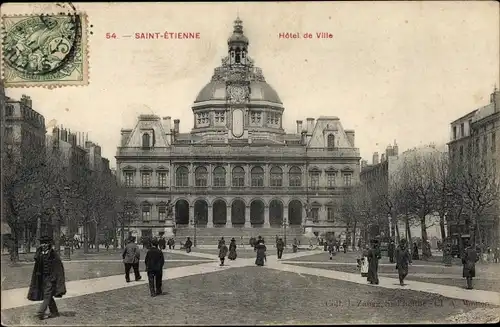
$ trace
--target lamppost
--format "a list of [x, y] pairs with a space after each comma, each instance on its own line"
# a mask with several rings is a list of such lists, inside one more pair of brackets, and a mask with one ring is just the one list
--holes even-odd
[[194, 235], [193, 244], [195, 248], [197, 245], [197, 227], [198, 219], [198, 215], [195, 215], [193, 218], [192, 223], [194, 227]]
[[70, 189], [70, 187], [66, 186], [64, 187], [65, 195], [65, 199], [63, 203], [64, 203], [66, 216], [66, 225], [67, 229], [66, 232], [67, 236], [65, 239], [64, 252], [64, 256], [66, 260], [71, 260], [71, 249], [69, 241], [70, 230], [70, 226], [69, 211], [68, 204], [66, 199], [69, 195]]
[[392, 238], [392, 218], [390, 214], [388, 214], [389, 228], [389, 238], [393, 239]]

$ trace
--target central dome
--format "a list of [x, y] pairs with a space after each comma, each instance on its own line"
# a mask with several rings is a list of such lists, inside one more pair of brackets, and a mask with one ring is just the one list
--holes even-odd
[[[277, 93], [268, 83], [261, 81], [251, 81], [249, 87], [250, 85], [250, 102], [255, 101], [264, 101], [278, 104], [282, 104], [282, 103]], [[207, 84], [199, 93], [194, 103], [216, 100], [221, 100], [225, 101], [227, 97], [227, 91], [225, 82], [217, 81], [212, 81]]]

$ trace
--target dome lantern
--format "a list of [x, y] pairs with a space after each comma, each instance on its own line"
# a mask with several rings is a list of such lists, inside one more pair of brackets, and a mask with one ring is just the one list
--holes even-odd
[[249, 43], [248, 38], [244, 35], [242, 21], [238, 16], [234, 22], [233, 33], [228, 40], [228, 49], [230, 61], [230, 65], [244, 65], [247, 63], [247, 59], [248, 47]]

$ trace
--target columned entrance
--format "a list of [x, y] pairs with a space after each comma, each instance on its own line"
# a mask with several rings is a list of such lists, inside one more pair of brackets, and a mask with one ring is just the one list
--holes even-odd
[[251, 202], [250, 209], [250, 221], [252, 226], [255, 225], [263, 225], [264, 223], [264, 214], [265, 208], [264, 203], [260, 200], [255, 200]]
[[189, 225], [189, 218], [190, 220], [189, 213], [189, 205], [187, 201], [185, 200], [178, 200], [175, 204], [175, 220], [176, 224], [183, 225]]
[[227, 216], [227, 204], [222, 200], [216, 200], [213, 204], [213, 222], [214, 226], [220, 225], [224, 225], [226, 224]]
[[301, 225], [302, 223], [302, 210], [303, 212], [302, 203], [297, 200], [293, 200], [289, 203], [288, 208], [288, 215], [289, 223], [291, 226], [296, 225]]
[[281, 201], [277, 200], [273, 200], [270, 202], [269, 209], [269, 219], [271, 227], [281, 227], [283, 222], [283, 205]]
[[233, 201], [231, 208], [231, 221], [233, 226], [243, 226], [245, 223], [245, 212], [246, 207], [245, 203], [241, 200], [238, 199]]
[[194, 214], [198, 225], [206, 225], [208, 221], [208, 203], [204, 200], [197, 200], [194, 205]]

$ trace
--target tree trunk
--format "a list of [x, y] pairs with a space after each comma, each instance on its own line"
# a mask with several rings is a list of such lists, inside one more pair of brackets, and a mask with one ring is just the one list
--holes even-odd
[[121, 249], [124, 249], [125, 237], [125, 226], [124, 222], [122, 222], [121, 227]]
[[441, 237], [443, 241], [446, 239], [445, 220], [444, 222], [445, 215], [444, 214], [440, 214], [440, 227]]
[[355, 220], [353, 225], [352, 244], [352, 248], [354, 252], [356, 248], [356, 233], [357, 223]]
[[13, 227], [15, 226], [10, 226], [11, 230], [12, 239], [10, 243], [10, 259], [12, 263], [17, 263], [19, 260], [19, 232], [17, 227], [16, 225], [14, 229]]
[[420, 217], [420, 221], [422, 237], [422, 256], [424, 260], [429, 259], [427, 258], [431, 257], [431, 253], [430, 248], [428, 244], [428, 237], [426, 227], [426, 217], [424, 216], [425, 217]]
[[408, 244], [412, 245], [412, 239], [410, 225], [408, 216], [406, 214], [405, 218], [405, 222], [407, 234], [407, 238]]
[[89, 253], [88, 235], [88, 224], [89, 223], [85, 222], [83, 224], [83, 249], [85, 254]]
[[36, 244], [38, 247], [41, 234], [42, 219], [41, 215], [38, 215], [37, 220], [36, 238]]
[[397, 219], [393, 219], [395, 222], [394, 226], [395, 230], [396, 236], [395, 244], [398, 245], [399, 245], [400, 237], [399, 225]]
[[99, 225], [97, 221], [95, 223], [95, 227], [94, 244], [97, 252], [99, 252]]
[[54, 226], [52, 233], [53, 237], [54, 247], [54, 251], [55, 249], [56, 253], [60, 254], [60, 245], [61, 247], [60, 240], [60, 217], [58, 217], [55, 213], [52, 217], [53, 226]]

